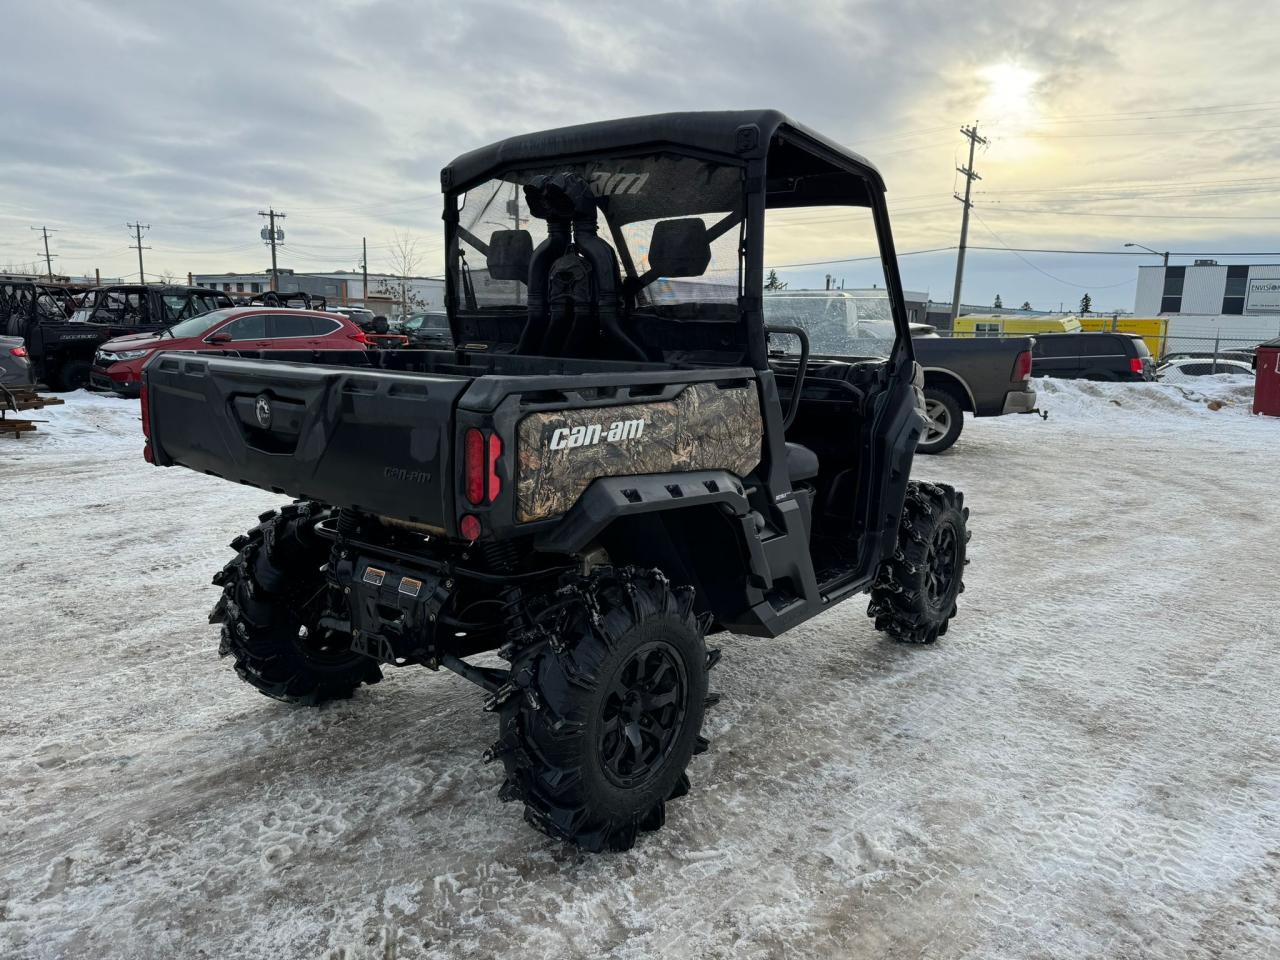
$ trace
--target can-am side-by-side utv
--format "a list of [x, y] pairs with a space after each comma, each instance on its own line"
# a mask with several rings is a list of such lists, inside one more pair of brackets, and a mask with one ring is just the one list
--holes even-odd
[[[596, 123], [515, 137], [461, 156], [442, 171], [451, 349], [319, 353], [159, 354], [146, 366], [143, 396], [146, 457], [295, 497], [231, 544], [237, 555], [213, 580], [224, 591], [210, 618], [223, 624], [220, 650], [243, 680], [271, 697], [307, 705], [347, 696], [390, 666], [444, 667], [483, 687], [498, 727], [486, 757], [506, 767], [501, 798], [522, 801], [528, 821], [549, 834], [592, 850], [629, 848], [639, 832], [663, 825], [667, 801], [688, 792], [687, 765], [702, 750], [709, 671], [721, 656], [705, 640], [718, 631], [772, 638], [864, 591], [876, 628], [903, 642], [930, 643], [945, 633], [963, 586], [967, 512], [953, 488], [908, 479], [925, 418], [880, 175], [866, 160], [773, 110], [661, 115]], [[810, 357], [804, 329], [767, 327], [761, 315], [766, 210], [808, 209], [825, 216], [860, 207], [874, 225], [897, 337], [890, 357]]]

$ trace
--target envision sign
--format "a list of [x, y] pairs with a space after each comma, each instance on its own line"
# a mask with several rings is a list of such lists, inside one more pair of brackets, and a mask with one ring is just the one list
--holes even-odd
[[1247, 296], [1245, 306], [1245, 313], [1280, 313], [1280, 277], [1271, 279], [1250, 279], [1248, 283]]

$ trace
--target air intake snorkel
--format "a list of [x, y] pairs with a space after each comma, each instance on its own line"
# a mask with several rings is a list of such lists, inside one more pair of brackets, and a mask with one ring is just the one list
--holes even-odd
[[637, 359], [647, 360], [645, 352], [627, 337], [620, 324], [618, 271], [614, 251], [598, 234], [598, 212], [594, 196], [585, 180], [576, 174], [560, 173], [534, 178], [525, 188], [525, 196], [531, 215], [547, 220], [549, 235], [534, 252], [530, 266], [529, 293], [529, 320], [516, 351], [521, 352], [533, 347], [534, 329], [541, 337], [551, 324], [547, 290], [552, 264], [569, 250], [569, 228], [572, 224], [572, 241], [578, 253], [590, 268], [594, 281], [594, 299], [600, 328], [607, 338], [620, 345]]

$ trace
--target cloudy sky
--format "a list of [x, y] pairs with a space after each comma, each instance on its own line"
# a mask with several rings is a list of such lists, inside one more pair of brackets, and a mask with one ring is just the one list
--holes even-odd
[[[62, 273], [137, 274], [126, 221], [149, 222], [147, 273], [256, 270], [268, 263], [256, 212], [271, 205], [288, 213], [282, 266], [314, 270], [356, 267], [363, 235], [368, 236], [370, 269], [389, 268], [395, 232], [419, 237], [428, 273], [440, 270], [438, 169], [458, 152], [513, 133], [595, 119], [674, 110], [774, 106], [862, 152], [885, 172], [900, 252], [950, 247], [958, 241], [960, 124], [977, 122], [990, 143], [976, 159], [981, 176], [969, 242], [975, 246], [1120, 251], [1126, 240], [1180, 252], [1280, 251], [1280, 22], [1260, 4], [1238, 0], [895, 0], [830, 3], [593, 3], [391, 0], [207, 0], [199, 4], [129, 0], [43, 0], [6, 6], [0, 143], [0, 268], [33, 263], [41, 240], [29, 227], [48, 224]], [[1072, 304], [1088, 289], [1098, 307], [1132, 309], [1136, 266], [1155, 258], [974, 250], [966, 273], [965, 302]], [[828, 226], [780, 231], [768, 257], [777, 265], [863, 256], [872, 249], [865, 235]], [[905, 285], [949, 300], [955, 254], [946, 250], [902, 258]], [[793, 286], [821, 285], [827, 272], [853, 287], [877, 279], [869, 264], [851, 262], [780, 270]]]

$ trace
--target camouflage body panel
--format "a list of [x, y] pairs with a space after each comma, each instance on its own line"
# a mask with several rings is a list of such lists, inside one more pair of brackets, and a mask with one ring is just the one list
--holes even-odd
[[754, 384], [721, 389], [712, 383], [695, 383], [671, 400], [534, 413], [521, 420], [518, 426], [517, 520], [524, 523], [567, 513], [596, 478], [716, 469], [724, 469], [742, 478], [759, 464], [763, 429], [758, 394]]

